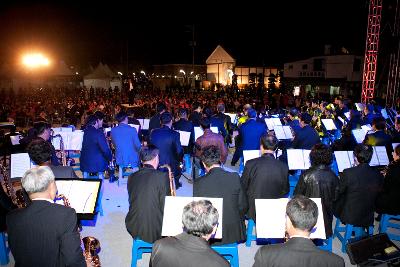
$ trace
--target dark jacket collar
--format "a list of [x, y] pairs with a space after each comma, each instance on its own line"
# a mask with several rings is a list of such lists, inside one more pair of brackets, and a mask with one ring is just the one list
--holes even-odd
[[264, 158], [268, 158], [268, 159], [272, 158], [275, 159], [275, 157], [273, 153], [265, 153], [261, 156]]
[[143, 164], [143, 169], [154, 169], [154, 167], [152, 165], [148, 164]]
[[210, 247], [207, 241], [204, 239], [200, 237], [194, 236], [185, 232], [182, 233], [177, 235], [176, 238], [177, 239], [183, 241], [187, 246], [201, 248], [208, 248]]

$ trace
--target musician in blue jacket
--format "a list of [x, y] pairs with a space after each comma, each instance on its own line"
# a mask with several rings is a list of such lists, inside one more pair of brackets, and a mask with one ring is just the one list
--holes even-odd
[[122, 178], [122, 172], [121, 167], [130, 165], [132, 168], [137, 169], [140, 164], [139, 156], [139, 152], [141, 148], [141, 144], [138, 135], [138, 133], [135, 128], [128, 125], [128, 114], [125, 112], [119, 112], [115, 117], [118, 122], [118, 126], [111, 129], [111, 139], [115, 149], [116, 164], [120, 166], [119, 178]]
[[80, 167], [82, 172], [94, 173], [99, 172], [104, 172], [108, 167], [109, 162], [112, 160], [112, 154], [104, 134], [99, 128], [101, 128], [103, 123], [103, 119], [101, 119], [95, 115], [90, 115], [87, 120], [86, 127], [84, 131], [81, 154], [80, 159]]

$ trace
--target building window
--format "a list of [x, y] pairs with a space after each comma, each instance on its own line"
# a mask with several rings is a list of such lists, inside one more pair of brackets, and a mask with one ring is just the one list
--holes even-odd
[[302, 67], [303, 70], [307, 70], [308, 66], [307, 64], [303, 64]]
[[354, 72], [358, 72], [361, 71], [361, 59], [359, 58], [355, 58], [353, 62], [353, 70]]

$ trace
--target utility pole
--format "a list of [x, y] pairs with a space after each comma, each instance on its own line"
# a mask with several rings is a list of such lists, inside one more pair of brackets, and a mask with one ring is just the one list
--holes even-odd
[[192, 24], [192, 71], [194, 75], [194, 69], [195, 53], [195, 48], [196, 44], [195, 39], [195, 24]]

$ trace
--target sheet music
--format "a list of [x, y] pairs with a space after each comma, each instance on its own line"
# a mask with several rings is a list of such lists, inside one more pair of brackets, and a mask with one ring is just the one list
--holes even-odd
[[350, 120], [350, 110], [349, 112], [345, 112], [344, 114], [347, 119]]
[[99, 191], [100, 187], [100, 181], [71, 180], [56, 180], [57, 190], [58, 188], [58, 194], [64, 194], [68, 199], [70, 203], [71, 207], [75, 209], [76, 213], [95, 213], [97, 195]]
[[341, 117], [339, 115], [338, 119], [342, 122], [340, 123], [345, 124], [345, 120]]
[[356, 140], [359, 144], [363, 142], [367, 133], [364, 129], [356, 129], [352, 130], [352, 133]]
[[303, 155], [304, 165], [304, 169], [309, 169], [311, 166], [310, 159], [309, 155], [310, 155], [311, 150], [303, 150]]
[[61, 127], [61, 132], [73, 132], [73, 129], [70, 127]]
[[214, 133], [219, 134], [219, 132], [218, 127], [210, 127], [210, 130]]
[[335, 130], [337, 129], [335, 124], [332, 119], [321, 119], [321, 121], [324, 125], [327, 131], [328, 130]]
[[367, 125], [362, 125], [361, 127], [364, 131], [368, 132], [368, 131], [372, 130], [372, 128], [370, 124], [365, 124]]
[[29, 170], [32, 166], [32, 164], [29, 156], [28, 153], [19, 153], [15, 154], [11, 154], [11, 177], [9, 178], [23, 177], [23, 176], [27, 170]]
[[136, 132], [139, 133], [140, 125], [134, 124], [127, 124], [130, 126], [136, 129]]
[[21, 135], [13, 135], [15, 136], [10, 136], [10, 138], [12, 145], [19, 145], [20, 143]]
[[267, 125], [268, 130], [273, 130], [275, 125], [273, 119], [271, 118], [265, 118], [265, 121]]
[[104, 132], [107, 136], [108, 132], [112, 131], [111, 130], [111, 127], [107, 127], [109, 128], [104, 128]]
[[149, 128], [150, 119], [143, 119], [142, 129], [144, 130], [148, 130]]
[[[285, 198], [279, 199], [255, 199], [256, 214], [257, 220], [256, 228], [257, 238], [285, 238], [286, 211], [286, 207], [289, 199]], [[317, 204], [318, 210], [318, 217], [316, 225], [312, 231], [310, 238], [326, 239], [324, 222], [322, 209], [321, 198], [310, 198]]]
[[288, 139], [292, 139], [295, 137], [292, 135], [292, 131], [290, 126], [282, 126], [285, 133], [286, 138]]
[[191, 132], [183, 131], [178, 131], [180, 130], [176, 131], [180, 134], [180, 141], [182, 146], [188, 146], [189, 144]]
[[84, 132], [79, 130], [78, 130], [68, 134], [66, 139], [67, 141], [65, 144], [65, 150], [80, 150], [82, 149], [82, 145]]
[[339, 172], [343, 172], [344, 169], [351, 168], [354, 164], [353, 151], [335, 151], [334, 153], [338, 167]]
[[236, 124], [236, 121], [237, 115], [232, 113], [224, 113], [224, 114], [229, 116], [232, 124]]
[[247, 161], [252, 159], [257, 158], [261, 156], [261, 151], [259, 150], [243, 150], [243, 157], [244, 165], [245, 165]]
[[60, 127], [56, 127], [54, 128], [50, 128], [52, 129], [54, 133], [57, 133], [62, 131], [62, 128]]
[[180, 197], [166, 196], [165, 199], [164, 212], [162, 228], [162, 236], [174, 236], [179, 234], [183, 232], [182, 217], [183, 210], [184, 206], [193, 201], [205, 199], [209, 200], [218, 211], [219, 216], [218, 221], [218, 226], [215, 238], [218, 239], [222, 239], [222, 232], [223, 210], [223, 198], [214, 198], [192, 197]]
[[311, 151], [312, 150], [292, 149], [287, 149], [287, 153], [289, 170], [305, 170], [309, 168], [310, 168], [311, 164], [310, 165], [309, 155]]
[[360, 103], [355, 103], [355, 105], [358, 111], [362, 112], [364, 108], [364, 104]]
[[282, 125], [281, 120], [278, 118], [272, 118], [273, 122], [275, 126], [279, 126]]
[[280, 140], [289, 139], [288, 137], [287, 139], [285, 132], [283, 128], [283, 126], [274, 126], [274, 128], [273, 128], [276, 138]]
[[[375, 146], [373, 147], [374, 151], [374, 154], [376, 154], [376, 157], [379, 165], [376, 166], [385, 166], [389, 164], [389, 161], [387, 153], [386, 148], [385, 146]], [[371, 166], [373, 166], [372, 164]]]

